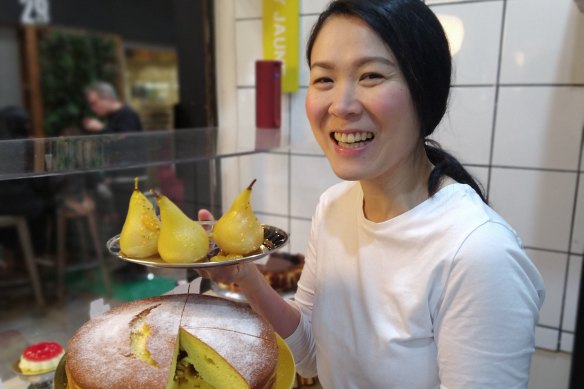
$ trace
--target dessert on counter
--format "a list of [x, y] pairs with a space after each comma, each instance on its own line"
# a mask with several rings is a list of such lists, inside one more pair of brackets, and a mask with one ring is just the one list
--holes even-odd
[[23, 352], [22, 352], [18, 366], [23, 374], [40, 374], [55, 370], [64, 354], [64, 349], [58, 342], [42, 342], [28, 346]]

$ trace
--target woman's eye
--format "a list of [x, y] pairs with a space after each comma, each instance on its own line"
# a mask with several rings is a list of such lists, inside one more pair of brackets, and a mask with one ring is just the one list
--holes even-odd
[[327, 77], [318, 77], [320, 78], [316, 78], [313, 82], [315, 84], [323, 84], [332, 82], [332, 79], [331, 79]]
[[383, 77], [381, 74], [377, 73], [366, 73], [360, 78], [363, 80], [373, 80], [382, 79]]

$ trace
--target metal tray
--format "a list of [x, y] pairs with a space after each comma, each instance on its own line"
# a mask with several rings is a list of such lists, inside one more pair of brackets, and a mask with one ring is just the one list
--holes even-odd
[[230, 260], [215, 262], [211, 262], [210, 258], [219, 253], [219, 249], [211, 238], [211, 245], [206, 256], [192, 263], [169, 263], [162, 260], [159, 256], [155, 256], [147, 258], [131, 258], [122, 253], [119, 245], [120, 235], [117, 235], [108, 240], [106, 246], [110, 253], [122, 260], [145, 266], [165, 268], [184, 268], [191, 269], [227, 266], [240, 264], [257, 260], [267, 255], [271, 252], [279, 249], [287, 244], [288, 240], [288, 234], [284, 231], [276, 227], [263, 224], [264, 234], [264, 242], [256, 252], [241, 258]]

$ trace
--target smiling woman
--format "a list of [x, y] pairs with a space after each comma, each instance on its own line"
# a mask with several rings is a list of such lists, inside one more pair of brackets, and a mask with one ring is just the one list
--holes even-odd
[[347, 181], [325, 190], [314, 213], [305, 263], [293, 304], [282, 300], [264, 281], [257, 268], [245, 265], [208, 273], [217, 282], [236, 282], [252, 307], [270, 321], [292, 350], [300, 375], [317, 376], [325, 388], [526, 388], [531, 356], [534, 349], [534, 329], [544, 296], [543, 279], [527, 256], [514, 229], [488, 205], [479, 185], [455, 158], [427, 139], [445, 114], [451, 79], [451, 60], [447, 38], [435, 14], [420, 0], [335, 0], [322, 13], [312, 31], [306, 50], [311, 75], [305, 105], [312, 131], [336, 175]]

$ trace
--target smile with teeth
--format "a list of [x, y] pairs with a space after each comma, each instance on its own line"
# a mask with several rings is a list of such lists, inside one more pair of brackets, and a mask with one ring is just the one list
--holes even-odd
[[338, 132], [334, 132], [333, 137], [337, 142], [340, 147], [347, 148], [357, 148], [363, 146], [374, 138], [373, 133], [367, 132], [344, 133]]

